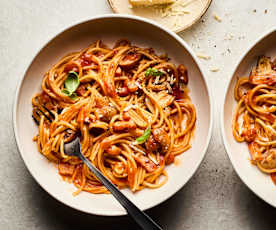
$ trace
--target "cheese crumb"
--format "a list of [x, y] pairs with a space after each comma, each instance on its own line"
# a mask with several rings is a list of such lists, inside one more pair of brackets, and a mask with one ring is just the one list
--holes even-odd
[[219, 21], [217, 22], [222, 22], [222, 20], [215, 12], [214, 15], [213, 15], [215, 20]]
[[223, 39], [226, 40], [232, 40], [233, 37], [235, 37], [231, 34], [226, 34], [225, 38]]
[[214, 67], [209, 70], [212, 72], [218, 72], [220, 69], [216, 67]]
[[202, 59], [207, 60], [211, 59], [211, 57], [202, 53], [197, 53], [197, 55], [196, 53], [197, 57]]

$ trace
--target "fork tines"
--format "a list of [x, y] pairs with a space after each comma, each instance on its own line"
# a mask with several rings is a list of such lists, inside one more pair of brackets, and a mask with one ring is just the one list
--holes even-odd
[[53, 119], [55, 119], [55, 115], [45, 106], [42, 106], [49, 114]]
[[[41, 118], [39, 117], [43, 116], [51, 123], [55, 117], [55, 116], [46, 106], [42, 106], [42, 108], [46, 110], [45, 112], [39, 108], [37, 107], [34, 112], [35, 112], [36, 117], [37, 116], [36, 118], [33, 114], [32, 117], [37, 125], [39, 125], [39, 121], [38, 118]], [[46, 112], [47, 112], [48, 112], [49, 115], [47, 115]]]

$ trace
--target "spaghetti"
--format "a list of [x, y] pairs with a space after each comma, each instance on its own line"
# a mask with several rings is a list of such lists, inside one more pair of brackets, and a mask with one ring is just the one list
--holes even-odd
[[238, 80], [235, 87], [235, 98], [238, 103], [234, 114], [232, 127], [233, 135], [238, 142], [247, 142], [251, 157], [251, 162], [259, 168], [263, 172], [271, 175], [272, 178], [276, 185], [276, 129], [276, 82], [276, 61], [271, 62], [270, 58], [262, 56], [258, 61], [257, 66], [252, 69], [249, 77], [243, 77]]
[[119, 40], [111, 50], [99, 40], [82, 51], [71, 53], [64, 57], [46, 73], [42, 82], [42, 92], [38, 93], [32, 98], [33, 112], [32, 116], [38, 125], [38, 135], [33, 138], [37, 142], [38, 151], [51, 161], [58, 164], [59, 173], [65, 180], [74, 184], [78, 189], [74, 194], [84, 191], [95, 193], [107, 193], [108, 191], [77, 157], [65, 155], [64, 145], [79, 136], [81, 140], [82, 152], [97, 168], [119, 188], [129, 187], [133, 192], [146, 188], [157, 188], [165, 184], [168, 178], [164, 165], [174, 163], [174, 158], [191, 147], [190, 143], [196, 120], [196, 114], [195, 109], [189, 97], [187, 88], [188, 78], [187, 69], [182, 65], [175, 67], [166, 55], [157, 56], [152, 48], [140, 48], [132, 45], [126, 40]]

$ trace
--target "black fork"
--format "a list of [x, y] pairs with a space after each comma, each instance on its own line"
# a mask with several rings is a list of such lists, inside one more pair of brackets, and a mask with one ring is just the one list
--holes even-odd
[[92, 172], [102, 183], [110, 192], [125, 209], [127, 212], [134, 220], [143, 230], [162, 230], [162, 227], [155, 222], [145, 213], [141, 210], [122, 193], [108, 178], [103, 175], [101, 171], [94, 166], [86, 157], [82, 154], [81, 149], [80, 139], [78, 137], [69, 143], [64, 144], [64, 150], [67, 155], [71, 156], [75, 156], [82, 160]]
[[[96, 168], [81, 152], [81, 146], [79, 137], [77, 137], [70, 142], [65, 144], [64, 147], [65, 153], [70, 156], [75, 156], [82, 160], [88, 167], [92, 172], [102, 183], [111, 193], [116, 199], [124, 208], [127, 212], [143, 230], [162, 230], [162, 227], [155, 222], [145, 213], [141, 210], [124, 195], [110, 180], [103, 175], [101, 171]], [[48, 115], [38, 107], [35, 113], [39, 118], [43, 116], [51, 123], [55, 117], [53, 113], [49, 109], [44, 106], [42, 106], [48, 113]], [[36, 124], [39, 125], [39, 120], [32, 115], [33, 118]]]
[[[46, 112], [43, 111], [44, 110], [41, 110], [38, 106], [34, 113], [40, 118], [42, 116], [44, 116], [50, 123], [55, 119], [55, 115], [45, 106], [42, 106], [42, 107]], [[40, 122], [39, 121], [33, 114], [32, 117], [37, 125], [39, 125]], [[49, 115], [46, 114], [46, 113], [47, 112]]]

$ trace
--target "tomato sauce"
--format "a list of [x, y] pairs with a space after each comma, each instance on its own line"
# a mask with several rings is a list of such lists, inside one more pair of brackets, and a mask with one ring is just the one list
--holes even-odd
[[82, 67], [91, 65], [92, 61], [92, 55], [90, 54], [85, 54], [81, 56], [81, 63], [80, 63]]
[[73, 71], [78, 73], [79, 72], [78, 67], [78, 65], [74, 62], [72, 61], [70, 62], [65, 66], [64, 71], [67, 72]]
[[179, 166], [181, 163], [181, 162], [179, 158], [175, 158], [174, 163], [175, 166]]
[[185, 95], [185, 94], [178, 86], [174, 86], [172, 90], [172, 95], [175, 96], [175, 100], [179, 100], [184, 99]]
[[271, 174], [271, 178], [275, 185], [276, 185], [276, 173], [271, 173], [270, 176]]

